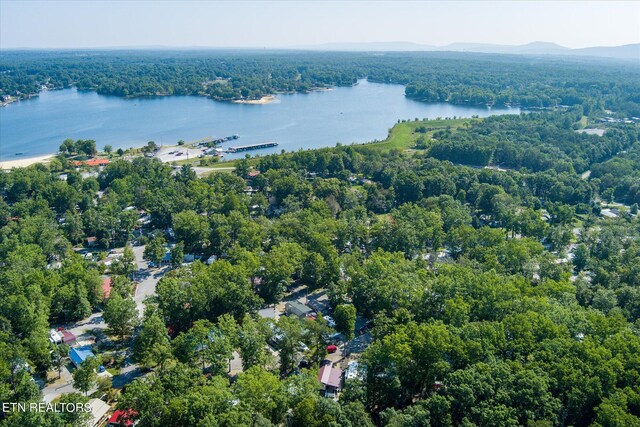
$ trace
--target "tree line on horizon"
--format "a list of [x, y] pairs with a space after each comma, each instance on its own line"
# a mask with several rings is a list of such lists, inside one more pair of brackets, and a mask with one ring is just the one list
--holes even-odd
[[255, 99], [274, 93], [305, 92], [317, 88], [354, 85], [361, 77], [376, 82], [406, 85], [406, 97], [429, 102], [447, 102], [463, 105], [512, 105], [527, 108], [551, 108], [561, 105], [571, 106], [591, 102], [598, 102], [591, 108], [611, 110], [622, 117], [639, 116], [640, 69], [632, 63], [587, 59], [553, 59], [535, 60], [525, 57], [435, 52], [391, 52], [378, 56], [367, 53], [323, 52], [218, 52], [214, 51], [190, 52], [118, 51], [105, 52], [6, 52], [0, 60], [0, 96], [28, 96], [39, 92], [43, 86], [56, 89], [75, 86], [83, 90], [95, 90], [99, 93], [127, 97], [166, 95], [201, 95], [218, 100]]

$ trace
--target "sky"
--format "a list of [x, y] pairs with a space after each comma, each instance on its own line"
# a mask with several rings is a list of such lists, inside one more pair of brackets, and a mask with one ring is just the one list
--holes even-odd
[[30, 1], [0, 0], [0, 48], [155, 47], [237, 47], [282, 48], [319, 45], [323, 43], [404, 41], [440, 46], [456, 42], [469, 42], [517, 45], [537, 41], [553, 42], [572, 48], [619, 45], [640, 42], [640, 1], [511, 2], [470, 2], [366, 1], [344, 2], [310, 1], [259, 2], [161, 1]]

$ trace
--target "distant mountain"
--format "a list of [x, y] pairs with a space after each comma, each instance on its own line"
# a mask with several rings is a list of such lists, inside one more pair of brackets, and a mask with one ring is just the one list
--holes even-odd
[[631, 44], [619, 46], [603, 47], [593, 47], [573, 49], [549, 42], [537, 41], [522, 45], [509, 45], [474, 43], [454, 43], [439, 47], [431, 45], [397, 41], [399, 42], [339, 43], [327, 43], [319, 45], [299, 47], [299, 49], [312, 50], [343, 51], [370, 51], [374, 52], [387, 51], [444, 51], [528, 55], [588, 56], [640, 61], [640, 44]]
[[301, 47], [304, 49], [336, 51], [427, 51], [438, 50], [438, 47], [431, 45], [420, 44], [411, 42], [406, 42], [399, 41], [395, 42], [364, 42], [326, 43], [318, 45]]
[[581, 55], [595, 56], [613, 58], [640, 60], [640, 44], [629, 44], [625, 45], [612, 47], [593, 47], [573, 50], [574, 54]]
[[610, 58], [636, 60], [640, 61], [640, 44], [631, 44], [619, 46], [605, 47], [593, 47], [577, 49], [568, 48], [554, 43], [546, 42], [534, 42], [523, 45], [509, 45], [466, 43], [455, 43], [440, 48], [437, 50], [491, 53], [514, 54], [545, 55], [561, 55], [602, 57]]
[[439, 48], [439, 50], [450, 51], [464, 51], [469, 52], [492, 53], [515, 54], [564, 54], [572, 50], [554, 43], [544, 42], [533, 42], [525, 45], [505, 45], [491, 44], [469, 43], [455, 43]]

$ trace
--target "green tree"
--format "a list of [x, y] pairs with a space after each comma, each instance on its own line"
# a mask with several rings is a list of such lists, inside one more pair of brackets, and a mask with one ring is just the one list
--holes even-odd
[[334, 311], [334, 317], [336, 325], [336, 330], [345, 336], [346, 340], [350, 340], [354, 337], [355, 333], [356, 312], [356, 308], [351, 304], [342, 304], [337, 306]]
[[574, 254], [573, 263], [577, 271], [581, 271], [585, 269], [589, 261], [589, 250], [587, 246], [584, 243], [578, 244], [574, 250]]
[[303, 252], [301, 247], [296, 243], [281, 243], [275, 247], [265, 255], [263, 261], [264, 267], [263, 278], [263, 282], [260, 287], [260, 295], [268, 304], [279, 300], [286, 287], [290, 282], [292, 275], [301, 269]]
[[131, 298], [123, 298], [120, 294], [116, 292], [106, 302], [103, 314], [104, 319], [112, 332], [120, 337], [121, 341], [124, 341], [124, 337], [132, 332], [135, 327], [138, 323], [138, 313], [135, 301]]
[[278, 320], [274, 332], [278, 335], [279, 341], [277, 347], [279, 351], [280, 363], [280, 371], [282, 375], [288, 374], [295, 368], [297, 362], [296, 357], [300, 343], [302, 339], [303, 335], [302, 323], [299, 319], [293, 316], [281, 316]]
[[97, 376], [97, 370], [99, 366], [98, 360], [94, 357], [89, 357], [82, 362], [72, 373], [74, 387], [87, 395], [89, 390], [96, 384]]
[[258, 366], [255, 366], [244, 372], [239, 374], [235, 387], [235, 393], [240, 401], [247, 405], [254, 411], [262, 414], [266, 417], [273, 423], [277, 424], [281, 422], [287, 407], [287, 397], [283, 385], [276, 376]]
[[161, 318], [156, 314], [152, 314], [143, 321], [141, 329], [135, 337], [133, 345], [133, 354], [134, 360], [142, 366], [150, 368], [157, 366], [162, 367], [167, 360], [171, 357], [171, 346], [167, 330]]
[[143, 255], [145, 259], [159, 265], [163, 259], [166, 253], [166, 239], [162, 236], [157, 236], [150, 241], [145, 247]]
[[303, 337], [305, 342], [309, 347], [311, 353], [310, 356], [310, 362], [319, 365], [325, 357], [327, 353], [326, 348], [329, 343], [329, 339], [328, 338], [332, 331], [331, 329], [320, 314], [316, 320], [310, 319], [306, 319], [303, 324]]
[[174, 214], [173, 217], [173, 227], [177, 240], [183, 243], [187, 252], [198, 251], [202, 250], [203, 246], [208, 244], [209, 226], [206, 217], [199, 215], [194, 211], [189, 210]]
[[60, 378], [62, 369], [66, 362], [69, 355], [70, 347], [65, 344], [60, 344], [54, 346], [51, 353], [53, 366], [57, 369], [58, 373], [58, 378]]
[[200, 366], [203, 371], [209, 366], [211, 372], [216, 375], [222, 375], [227, 372], [233, 349], [230, 337], [226, 336], [223, 330], [207, 320], [197, 320], [189, 331], [181, 334], [174, 341], [174, 353], [178, 359], [184, 363], [189, 363], [195, 366]]
[[122, 275], [127, 277], [131, 277], [136, 268], [135, 260], [135, 256], [130, 246], [125, 246], [122, 256], [120, 257], [112, 264], [111, 269], [113, 273]]
[[184, 242], [178, 242], [172, 247], [170, 251], [170, 255], [171, 265], [174, 267], [179, 267], [183, 263], [184, 259]]
[[247, 157], [240, 159], [235, 162], [235, 171], [234, 169], [235, 174], [239, 176], [239, 177], [246, 178], [248, 175], [250, 167], [249, 164]]
[[241, 326], [238, 339], [239, 343], [239, 353], [242, 360], [243, 370], [247, 370], [253, 366], [264, 366], [267, 359], [267, 352], [265, 347], [266, 335], [260, 324], [250, 316], [246, 314]]

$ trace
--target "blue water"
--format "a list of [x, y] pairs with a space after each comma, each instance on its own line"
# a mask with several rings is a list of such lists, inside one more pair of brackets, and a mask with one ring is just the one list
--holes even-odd
[[[217, 102], [203, 97], [185, 96], [128, 99], [69, 89], [41, 93], [38, 97], [0, 107], [0, 160], [9, 160], [57, 152], [60, 142], [67, 138], [96, 140], [99, 150], [107, 144], [117, 148], [141, 146], [152, 140], [159, 144], [172, 145], [181, 139], [188, 142], [208, 137], [221, 137], [238, 133], [241, 139], [222, 145], [244, 145], [270, 141], [279, 142], [279, 147], [248, 152], [253, 155], [310, 148], [333, 146], [338, 142], [345, 144], [365, 142], [386, 137], [388, 130], [399, 119], [484, 116], [498, 114], [518, 114], [519, 108], [493, 108], [456, 106], [446, 103], [423, 103], [404, 98], [404, 86], [372, 83], [362, 80], [357, 86], [304, 94], [278, 95], [276, 102], [264, 105], [248, 105]], [[239, 153], [225, 158], [242, 157], [246, 153]]]

